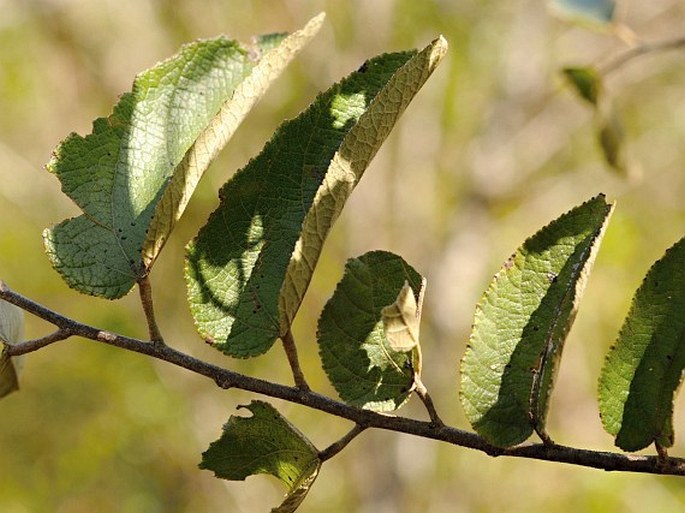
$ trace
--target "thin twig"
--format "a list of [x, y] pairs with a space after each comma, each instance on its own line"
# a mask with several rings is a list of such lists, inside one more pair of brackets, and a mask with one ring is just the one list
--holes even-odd
[[138, 286], [142, 305], [147, 323], [150, 340], [154, 343], [159, 344], [165, 344], [163, 337], [156, 322], [153, 304], [151, 283], [147, 274], [138, 280]]
[[297, 387], [304, 391], [309, 391], [310, 387], [306, 381], [304, 374], [300, 366], [295, 342], [290, 328], [282, 338], [283, 346], [290, 366], [292, 371], [295, 384]]
[[415, 377], [415, 390], [417, 394], [423, 403], [427, 410], [430, 418], [435, 427], [440, 427], [445, 425], [439, 416], [432, 400], [428, 391], [425, 386], [422, 382], [419, 377]]
[[617, 70], [622, 67], [628, 62], [636, 58], [649, 53], [685, 48], [685, 38], [678, 38], [671, 40], [654, 43], [646, 43], [634, 47], [599, 68], [600, 74], [605, 76], [612, 72]]
[[377, 428], [445, 442], [453, 445], [477, 450], [492, 456], [506, 456], [549, 461], [607, 470], [685, 476], [685, 459], [672, 457], [646, 456], [589, 450], [557, 445], [534, 444], [504, 449], [490, 445], [477, 434], [448, 426], [436, 427], [433, 423], [409, 418], [383, 414], [350, 406], [314, 392], [270, 382], [244, 375], [213, 365], [167, 346], [160, 346], [144, 341], [112, 333], [75, 321], [53, 311], [13, 291], [0, 281], [0, 298], [5, 300], [57, 326], [68, 328], [73, 335], [154, 357], [211, 379], [220, 386], [227, 388], [236, 388], [298, 404], [349, 420], [364, 428]]
[[46, 336], [12, 345], [6, 344], [4, 351], [8, 356], [17, 356], [35, 351], [42, 348], [59, 341], [64, 340], [72, 336], [72, 332], [70, 330], [63, 328], [58, 328], [56, 331]]
[[355, 438], [367, 428], [358, 424], [356, 424], [348, 433], [325, 449], [319, 452], [318, 456], [321, 462], [325, 461], [331, 458], [340, 452]]

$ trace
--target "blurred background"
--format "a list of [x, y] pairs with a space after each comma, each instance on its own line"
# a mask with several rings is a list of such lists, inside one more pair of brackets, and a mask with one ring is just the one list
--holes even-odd
[[[564, 66], [604, 63], [629, 48], [613, 34], [592, 31], [553, 17], [540, 0], [456, 1], [192, 0], [0, 0], [0, 278], [18, 291], [80, 321], [140, 338], [147, 332], [136, 292], [114, 303], [72, 292], [51, 268], [42, 250], [41, 230], [78, 211], [60, 191], [58, 180], [43, 169], [53, 148], [70, 132], [89, 133], [94, 118], [108, 115], [119, 94], [128, 90], [136, 73], [175, 53], [182, 42], [223, 33], [247, 42], [253, 34], [295, 30], [323, 9], [329, 15], [322, 31], [270, 89], [207, 174], [152, 273], [158, 319], [168, 342], [181, 350], [241, 372], [289, 384], [292, 378], [278, 344], [266, 356], [247, 361], [230, 360], [208, 347], [196, 336], [186, 304], [182, 272], [184, 247], [217, 204], [216, 190], [255, 154], [282, 120], [295, 116], [321, 91], [377, 53], [424, 46], [441, 33], [450, 41], [449, 55], [402, 118], [374, 161], [332, 233], [295, 328], [302, 364], [315, 390], [336, 396], [320, 367], [315, 337], [316, 318], [342, 273], [345, 259], [375, 248], [397, 252], [429, 279], [423, 325], [424, 379], [445, 422], [468, 429], [458, 398], [458, 365], [467, 340], [476, 302], [503, 261], [536, 229], [601, 191], [618, 203], [567, 346], [550, 407], [549, 434], [561, 444], [612, 451], [612, 438], [601, 429], [595, 387], [605, 353], [615, 338], [633, 294], [650, 265], [683, 235], [685, 218], [685, 71], [679, 51], [642, 57], [611, 74], [606, 85], [624, 122], [629, 163], [628, 179], [606, 168], [595, 140], [593, 113], [564, 83], [558, 71]], [[6, 513], [261, 512], [278, 504], [285, 488], [270, 476], [251, 477], [244, 483], [224, 482], [197, 468], [200, 456], [238, 405], [250, 402], [250, 394], [220, 390], [212, 382], [165, 363], [75, 338], [27, 355], [20, 390], [0, 403], [0, 511]], [[611, 473], [544, 462], [488, 457], [480, 453], [392, 433], [366, 432], [324, 467], [301, 512], [602, 512], [675, 511], [685, 507], [685, 479]], [[685, 4], [677, 0], [620, 3], [616, 17], [646, 42], [685, 36]], [[321, 449], [351, 428], [348, 423], [293, 405], [271, 401]], [[675, 455], [684, 456], [685, 403], [677, 405]], [[36, 338], [51, 328], [29, 317], [26, 336]], [[414, 399], [399, 413], [424, 418], [424, 410]]]

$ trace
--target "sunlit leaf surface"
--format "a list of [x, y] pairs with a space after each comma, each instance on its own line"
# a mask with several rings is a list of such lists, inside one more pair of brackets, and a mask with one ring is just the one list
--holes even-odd
[[474, 324], [468, 347], [461, 364], [461, 398], [467, 417], [476, 431], [494, 445], [511, 446], [526, 440], [534, 430], [543, 435], [548, 404], [565, 339], [574, 319], [585, 284], [612, 208], [601, 195], [563, 215], [531, 237], [507, 261], [495, 277], [476, 309]]
[[323, 19], [316, 17], [305, 29], [286, 38], [284, 34], [259, 37], [250, 48], [222, 37], [199, 41], [183, 46], [178, 54], [137, 76], [131, 92], [123, 95], [110, 116], [95, 120], [92, 133], [85, 137], [73, 133], [57, 147], [47, 167], [62, 182], [62, 189], [83, 211], [82, 215], [65, 221], [44, 232], [45, 247], [52, 264], [70, 286], [84, 293], [115, 299], [127, 293], [139, 279], [147, 273], [184, 210], [201, 176], [256, 101], [302, 46], [317, 32]]
[[249, 410], [253, 415], [249, 417], [232, 416], [224, 427], [221, 437], [210, 445], [204, 453], [200, 467], [214, 472], [217, 477], [229, 480], [243, 480], [248, 476], [263, 473], [273, 475], [287, 485], [288, 491], [283, 503], [272, 511], [276, 513], [288, 513], [295, 511], [306, 495], [317, 476], [321, 463], [318, 456], [318, 452], [308, 439], [268, 403], [261, 401], [252, 401], [249, 405], [240, 407]]

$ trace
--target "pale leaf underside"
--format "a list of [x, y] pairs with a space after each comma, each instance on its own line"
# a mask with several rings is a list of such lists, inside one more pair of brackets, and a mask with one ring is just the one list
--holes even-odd
[[[23, 341], [24, 321], [24, 313], [20, 308], [3, 300], [0, 300], [0, 350], [2, 344], [14, 345]], [[0, 399], [10, 393], [19, 389], [18, 376], [18, 368], [22, 357], [9, 358], [3, 351], [0, 356]]]

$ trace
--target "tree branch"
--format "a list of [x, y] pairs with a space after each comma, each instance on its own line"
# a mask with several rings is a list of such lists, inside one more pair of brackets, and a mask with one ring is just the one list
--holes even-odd
[[319, 458], [322, 462], [331, 458], [340, 452], [355, 438], [367, 428], [357, 424], [345, 435], [342, 438], [335, 442], [325, 449], [319, 452]]
[[0, 281], [0, 298], [5, 300], [67, 331], [73, 335], [154, 357], [211, 379], [223, 388], [235, 388], [295, 403], [355, 422], [357, 427], [341, 440], [352, 439], [360, 429], [377, 428], [445, 442], [454, 445], [477, 450], [492, 456], [507, 456], [557, 462], [606, 470], [675, 475], [685, 476], [685, 459], [666, 456], [645, 456], [580, 449], [559, 445], [532, 444], [505, 449], [492, 446], [477, 434], [445, 425], [436, 426], [431, 422], [378, 413], [353, 407], [312, 391], [278, 384], [240, 374], [195, 358], [170, 347], [111, 333], [70, 319], [47, 308], [13, 291]]
[[5, 347], [4, 352], [9, 356], [17, 356], [35, 351], [56, 342], [67, 339], [72, 336], [72, 332], [69, 329], [59, 328], [55, 332], [40, 338], [26, 341], [16, 344], [11, 345], [7, 344]]
[[633, 59], [649, 53], [685, 48], [685, 38], [679, 38], [671, 40], [654, 43], [647, 43], [636, 46], [625, 52], [603, 66], [599, 68], [599, 73], [605, 76], [612, 72], [617, 70]]

